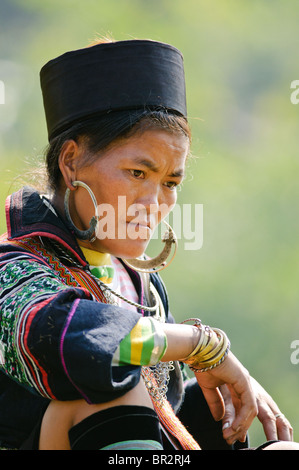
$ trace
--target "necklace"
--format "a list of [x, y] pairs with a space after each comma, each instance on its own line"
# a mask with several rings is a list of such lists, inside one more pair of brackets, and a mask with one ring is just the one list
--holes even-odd
[[[60, 244], [53, 240], [51, 240], [51, 245], [55, 251], [56, 256], [61, 260], [65, 260], [70, 263], [75, 267], [87, 270], [89, 275], [92, 277], [99, 286], [103, 292], [107, 300], [111, 304], [116, 304], [115, 299], [114, 301], [113, 296], [117, 297], [129, 304], [139, 309], [144, 310], [151, 312], [157, 311], [158, 307], [158, 303], [155, 298], [155, 304], [152, 306], [143, 305], [126, 298], [121, 294], [110, 287], [98, 278], [91, 272], [89, 264], [84, 268], [78, 262], [74, 260], [73, 256], [63, 248]], [[44, 246], [44, 243], [41, 239], [41, 241]]]

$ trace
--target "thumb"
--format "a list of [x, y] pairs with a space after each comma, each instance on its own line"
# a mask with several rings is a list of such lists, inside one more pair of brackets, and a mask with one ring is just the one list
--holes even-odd
[[[225, 406], [225, 413], [222, 420], [222, 424], [223, 438], [230, 444], [234, 443], [235, 437], [235, 430], [231, 427], [236, 417], [236, 409], [234, 404], [232, 398], [230, 391], [225, 384], [224, 386], [220, 387], [221, 392], [224, 400]], [[246, 438], [246, 432], [243, 436], [239, 436], [238, 439], [243, 443]]]
[[226, 429], [230, 428], [236, 416], [235, 408], [233, 403], [231, 394], [229, 390], [226, 385], [224, 385], [220, 387], [221, 393], [222, 394], [225, 406], [225, 412], [222, 421], [223, 424], [222, 429], [225, 436], [227, 434]]
[[231, 426], [234, 421], [235, 417], [235, 410], [233, 405], [231, 401], [230, 403], [226, 404], [225, 413], [222, 420], [222, 427], [223, 435], [224, 439], [228, 439], [231, 435], [232, 434], [232, 430]]

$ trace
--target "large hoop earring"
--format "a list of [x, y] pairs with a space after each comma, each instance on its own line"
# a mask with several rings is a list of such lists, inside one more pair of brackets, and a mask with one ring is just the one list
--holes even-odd
[[66, 189], [64, 201], [65, 216], [66, 216], [68, 222], [72, 228], [77, 238], [81, 240], [89, 240], [92, 244], [96, 239], [96, 230], [99, 219], [98, 213], [97, 202], [94, 194], [88, 185], [81, 181], [75, 181], [71, 184], [75, 187], [81, 187], [85, 188], [88, 192], [91, 198], [94, 205], [95, 211], [95, 216], [91, 217], [89, 229], [85, 230], [79, 230], [74, 224], [71, 217], [69, 209], [69, 202], [70, 192], [71, 192], [69, 188]]
[[[166, 268], [171, 262], [175, 256], [177, 249], [177, 238], [171, 226], [167, 222], [163, 221], [163, 223], [167, 226], [167, 230], [164, 235], [162, 239], [165, 245], [161, 253], [154, 258], [148, 259], [142, 259], [138, 258], [134, 259], [123, 259], [123, 262], [129, 267], [137, 271], [145, 273], [152, 273], [160, 271]], [[174, 247], [174, 251], [169, 261], [167, 262], [165, 261], [169, 258], [173, 245]]]

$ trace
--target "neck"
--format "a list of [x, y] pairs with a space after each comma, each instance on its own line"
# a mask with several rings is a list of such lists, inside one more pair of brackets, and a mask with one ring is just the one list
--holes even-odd
[[50, 201], [53, 206], [59, 215], [63, 220], [65, 220], [64, 201], [64, 199], [59, 192], [55, 192], [50, 198]]

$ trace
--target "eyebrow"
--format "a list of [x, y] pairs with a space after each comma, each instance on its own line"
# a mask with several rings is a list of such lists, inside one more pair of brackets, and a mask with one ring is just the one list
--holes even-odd
[[[158, 171], [159, 173], [159, 168], [152, 162], [150, 160], [139, 158], [141, 159], [137, 159], [136, 162], [137, 164], [142, 165], [146, 167], [152, 171], [157, 173]], [[184, 177], [185, 175], [185, 173], [183, 169], [180, 169], [166, 176], [171, 177]]]

